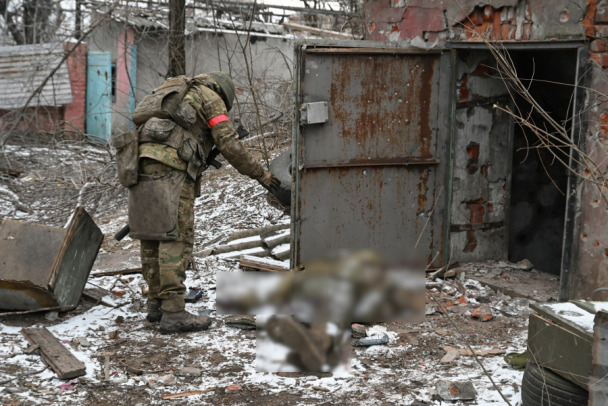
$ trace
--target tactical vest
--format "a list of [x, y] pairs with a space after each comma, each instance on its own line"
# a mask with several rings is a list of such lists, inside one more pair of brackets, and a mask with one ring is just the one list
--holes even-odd
[[179, 76], [166, 81], [138, 104], [133, 114], [133, 122], [138, 125], [139, 139], [140, 144], [149, 142], [167, 145], [177, 150], [179, 157], [187, 163], [187, 173], [194, 181], [206, 167], [205, 160], [213, 147], [213, 141], [208, 123], [195, 110], [189, 103], [183, 102], [184, 98], [193, 85], [191, 79], [184, 76]]

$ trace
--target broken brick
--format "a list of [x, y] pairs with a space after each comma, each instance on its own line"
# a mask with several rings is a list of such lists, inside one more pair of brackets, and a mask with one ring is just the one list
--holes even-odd
[[403, 19], [399, 24], [399, 28], [401, 32], [401, 38], [412, 39], [418, 37], [423, 38], [424, 32], [437, 32], [445, 30], [445, 25], [443, 11], [439, 9], [431, 9], [415, 7], [409, 7], [403, 15]]
[[471, 316], [478, 319], [483, 322], [485, 322], [489, 321], [493, 319], [493, 315], [490, 306], [486, 305], [483, 305], [476, 309], [471, 313]]
[[590, 55], [593, 60], [597, 62], [600, 66], [604, 67], [608, 67], [608, 53], [591, 53]]
[[589, 49], [591, 52], [600, 53], [607, 52], [608, 50], [608, 40], [604, 39], [596, 39], [589, 44]]

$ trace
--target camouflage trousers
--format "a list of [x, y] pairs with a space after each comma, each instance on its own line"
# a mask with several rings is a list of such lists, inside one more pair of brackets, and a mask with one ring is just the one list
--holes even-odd
[[[148, 285], [148, 309], [160, 308], [165, 311], [174, 312], [184, 310], [185, 306], [184, 298], [186, 289], [184, 283], [186, 276], [186, 268], [192, 255], [194, 231], [194, 182], [188, 176], [181, 191], [178, 212], [178, 227], [179, 231], [178, 238], [172, 241], [163, 241], [141, 240], [141, 253], [142, 273]], [[140, 165], [140, 172], [149, 175], [161, 176], [176, 170], [162, 163], [149, 159], [142, 159]]]

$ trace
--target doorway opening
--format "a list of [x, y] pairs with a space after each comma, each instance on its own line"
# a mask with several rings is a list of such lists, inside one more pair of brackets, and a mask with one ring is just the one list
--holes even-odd
[[[567, 185], [569, 172], [563, 162], [568, 163], [569, 148], [558, 146], [559, 140], [553, 140], [554, 146], [544, 147], [532, 130], [515, 124], [513, 141], [511, 189], [509, 219], [508, 259], [513, 262], [528, 258], [537, 270], [560, 275], [564, 235], [564, 223], [566, 208]], [[570, 134], [574, 90], [577, 68], [577, 49], [568, 50], [518, 51], [510, 53], [520, 78], [525, 85], [529, 85], [529, 92], [545, 111]], [[521, 96], [516, 96], [515, 107], [537, 127], [551, 133], [555, 132], [548, 121], [533, 111], [531, 104]]]

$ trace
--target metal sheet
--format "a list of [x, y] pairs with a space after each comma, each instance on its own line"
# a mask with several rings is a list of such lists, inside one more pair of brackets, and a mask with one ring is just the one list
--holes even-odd
[[594, 321], [594, 336], [592, 352], [592, 367], [589, 379], [589, 393], [590, 397], [588, 406], [605, 406], [608, 402], [608, 381], [606, 377], [608, 374], [608, 313], [601, 311], [597, 311]]
[[62, 228], [18, 221], [7, 219], [0, 226], [0, 280], [27, 280], [39, 287], [46, 288], [49, 282], [53, 263], [67, 231]]
[[[42, 82], [60, 62], [64, 55], [64, 45], [60, 43], [51, 43], [47, 44], [40, 44], [16, 46], [0, 46], [0, 87], [3, 97], [0, 98], [0, 109], [10, 109], [21, 108]], [[38, 95], [31, 100], [30, 106], [61, 106], [72, 102], [71, 84], [65, 60], [53, 75], [52, 79], [47, 82]]]
[[32, 310], [45, 307], [62, 306], [73, 307], [77, 305], [90, 271], [103, 239], [103, 234], [85, 210], [79, 207], [75, 211], [67, 228], [62, 228], [9, 220], [4, 220], [0, 226], [0, 309], [13, 310]]
[[431, 263], [441, 248], [443, 199], [438, 199], [437, 185], [443, 182], [443, 168], [437, 154], [440, 129], [440, 81], [441, 53], [423, 53], [417, 50], [397, 53], [390, 49], [348, 48], [307, 48], [301, 45], [296, 54], [298, 78], [296, 86], [298, 110], [302, 103], [329, 101], [329, 115], [326, 123], [295, 128], [293, 160], [295, 182], [292, 210], [294, 222], [293, 265], [298, 265], [337, 249], [376, 248], [394, 262], [417, 260]]
[[79, 300], [104, 237], [102, 232], [90, 216], [82, 207], [78, 207], [72, 217], [62, 244], [54, 261], [52, 274], [49, 285], [55, 294], [58, 306], [76, 306]]

